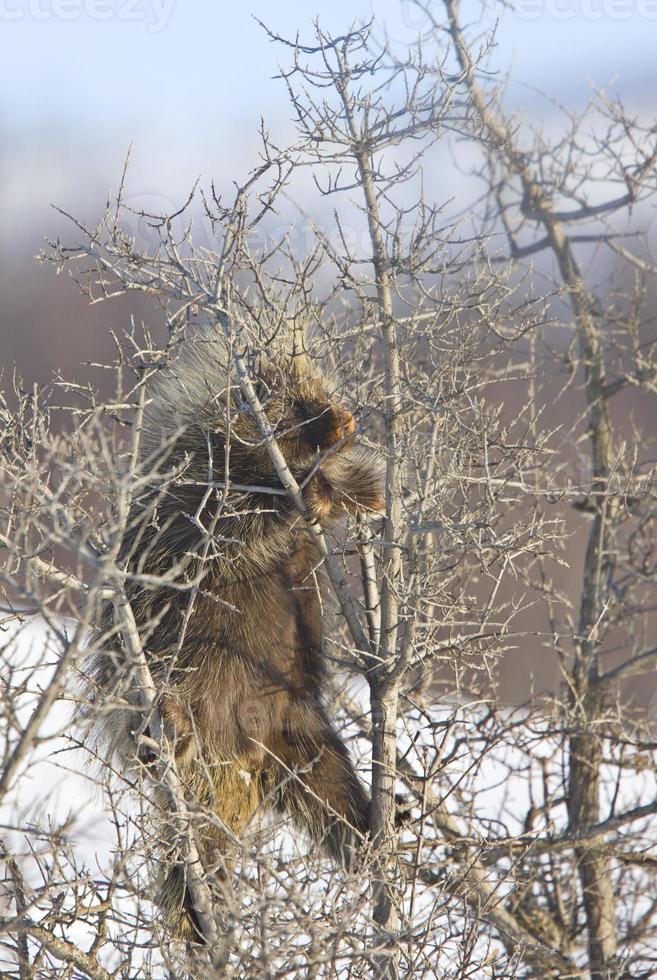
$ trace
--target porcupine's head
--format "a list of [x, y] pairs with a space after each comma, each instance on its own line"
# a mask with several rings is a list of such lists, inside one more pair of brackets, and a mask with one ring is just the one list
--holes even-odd
[[[271, 532], [279, 527], [274, 515], [281, 513], [279, 494], [283, 489], [260, 424], [244, 395], [223, 338], [215, 332], [198, 333], [185, 341], [170, 365], [152, 380], [142, 433], [141, 462], [150, 479], [143, 481], [144, 491], [133, 505], [134, 518], [124, 544], [123, 555], [147, 555], [152, 566], [164, 555], [167, 563], [192, 555], [206, 539], [199, 531], [199, 522], [210, 528], [218, 504], [220, 517], [213, 534], [220, 542], [224, 568], [236, 566], [263, 569], [271, 556], [239, 544], [249, 539], [272, 539]], [[353, 444], [356, 426], [350, 409], [332, 394], [329, 382], [305, 354], [280, 350], [251, 357], [247, 367], [262, 411], [293, 476], [303, 488], [313, 517], [318, 520], [337, 518], [345, 512], [379, 511], [383, 508], [382, 473], [378, 454]], [[289, 533], [280, 524], [280, 535]], [[210, 480], [216, 485], [208, 493]], [[234, 552], [242, 557], [236, 564]]]
[[[302, 471], [311, 459], [330, 450], [337, 451], [351, 444], [357, 426], [350, 409], [333, 395], [326, 380], [305, 356], [282, 355], [274, 359], [265, 360], [257, 367], [255, 375], [255, 389], [269, 424], [289, 467], [295, 475]], [[271, 464], [258, 422], [248, 408], [234, 416], [232, 436], [238, 441], [249, 441], [263, 450], [257, 454], [264, 469], [268, 469]]]
[[[152, 399], [146, 414], [143, 453], [156, 452], [160, 446], [174, 444], [199, 459], [207, 459], [207, 438], [213, 443], [215, 466], [220, 470], [224, 465], [223, 456], [228, 436], [232, 480], [244, 483], [271, 482], [274, 470], [261, 428], [242, 392], [220, 337], [208, 334], [185, 343], [171, 367], [161, 372], [152, 387]], [[249, 372], [265, 416], [288, 465], [296, 477], [303, 474], [317, 456], [330, 450], [337, 451], [351, 444], [356, 426], [351, 410], [332, 394], [327, 380], [306, 355], [279, 351], [273, 354], [258, 354], [249, 365]]]

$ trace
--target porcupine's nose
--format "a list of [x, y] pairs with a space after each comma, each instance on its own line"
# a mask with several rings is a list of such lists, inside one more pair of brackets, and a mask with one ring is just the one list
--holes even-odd
[[331, 446], [340, 441], [352, 436], [355, 431], [356, 425], [352, 414], [348, 409], [338, 408], [334, 408], [332, 414], [331, 426], [328, 435], [327, 444]]
[[347, 410], [343, 410], [343, 437], [347, 437], [353, 435], [355, 431], [356, 424], [352, 414]]

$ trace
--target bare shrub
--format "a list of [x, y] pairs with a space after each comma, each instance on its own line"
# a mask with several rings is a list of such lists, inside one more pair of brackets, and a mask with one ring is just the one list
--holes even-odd
[[[626, 682], [653, 671], [654, 543], [654, 331], [645, 307], [646, 280], [656, 272], [632, 227], [633, 214], [654, 195], [657, 134], [600, 93], [582, 117], [566, 112], [555, 139], [506, 114], [479, 52], [490, 47], [461, 26], [456, 2], [418, 6], [427, 34], [407, 52], [380, 46], [367, 25], [330, 38], [318, 27], [311, 43], [280, 39], [289, 64], [282, 74], [299, 129], [296, 144], [281, 149], [263, 129], [261, 162], [228, 203], [197, 187], [176, 214], [136, 214], [153, 229], [153, 248], [139, 251], [131, 234], [124, 179], [95, 229], [76, 222], [73, 244], [51, 242], [43, 259], [73, 276], [93, 303], [138, 290], [154, 299], [153, 323], [117, 332], [116, 355], [100, 387], [58, 379], [43, 392], [16, 382], [2, 407], [3, 733], [0, 791], [3, 817], [2, 955], [17, 976], [239, 976], [650, 977], [656, 952], [654, 733]], [[139, 454], [142, 415], [155, 379], [183, 345], [196, 344], [218, 335], [229, 352], [227, 381], [259, 428], [287, 499], [316, 542], [335, 602], [323, 644], [332, 669], [332, 711], [372, 787], [371, 832], [353, 869], [338, 873], [278, 821], [253, 822], [236, 842], [237, 864], [226, 878], [209, 873], [199, 842], [214, 813], [186, 789], [160, 714], [167, 683], [149, 670], [148, 635], [135, 616], [120, 550], [133, 501], [146, 485], [171, 489], [177, 472], [146, 466]], [[264, 412], [252, 365], [275, 344], [300, 343], [302, 325], [309, 355], [331, 375], [338, 396], [357, 410], [360, 438], [385, 459], [385, 517], [350, 516], [332, 532], [315, 523]], [[152, 752], [148, 763], [125, 770], [99, 760], [87, 779], [103, 789], [105, 847], [91, 860], [85, 812], [76, 812], [82, 755], [94, 754], [61, 706], [75, 703], [108, 603], [140, 696], [135, 730]], [[152, 900], [148, 872], [163, 844], [152, 807], [167, 815], [165, 845], [180, 847], [203, 945], [174, 943]], [[447, 148], [483, 183], [466, 209], [429, 198], [430, 172]], [[521, 707], [503, 703], [503, 671], [520, 653], [535, 665], [551, 664], [553, 684], [525, 687]], [[210, 533], [198, 576], [176, 567], [165, 583], [194, 595], [221, 554], [221, 541]], [[204, 497], [237, 506], [226, 460], [213, 460]], [[311, 185], [329, 221], [301, 207]], [[53, 804], [52, 769], [63, 773], [60, 805]], [[411, 811], [400, 826], [396, 795], [402, 792]], [[294, 210], [305, 231], [300, 249], [291, 228]], [[618, 275], [600, 275], [607, 252]]]

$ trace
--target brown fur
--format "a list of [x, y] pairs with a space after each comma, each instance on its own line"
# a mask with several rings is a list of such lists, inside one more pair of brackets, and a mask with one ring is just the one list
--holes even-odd
[[[369, 831], [369, 799], [323, 704], [324, 668], [322, 657], [321, 570], [312, 539], [287, 496], [234, 490], [225, 501], [220, 487], [208, 498], [200, 520], [212, 534], [210, 558], [201, 560], [208, 540], [193, 522], [207, 489], [210, 445], [214, 479], [224, 480], [227, 423], [230, 419], [229, 472], [233, 484], [281, 487], [254, 419], [235, 389], [227, 387], [227, 362], [219, 341], [208, 339], [204, 348], [186, 353], [158, 384], [144, 425], [143, 467], [161, 472], [134, 505], [120, 555], [129, 572], [161, 576], [176, 567], [177, 579], [204, 574], [181, 644], [180, 637], [190, 593], [133, 581], [128, 589], [156, 686], [166, 689], [158, 702], [163, 722], [189, 793], [216, 812], [221, 826], [208, 826], [201, 848], [219, 883], [228, 879], [231, 835], [241, 836], [256, 812], [268, 805], [286, 814], [338, 863], [350, 864], [356, 843]], [[310, 515], [324, 524], [349, 511], [382, 509], [381, 467], [373, 453], [353, 446], [355, 425], [350, 411], [331, 397], [324, 381], [305, 359], [282, 356], [255, 366], [258, 393], [287, 463], [301, 485]], [[124, 766], [135, 765], [134, 731], [140, 720], [120, 641], [107, 638], [90, 671], [96, 702], [103, 702], [95, 728]], [[184, 869], [172, 854], [160, 879], [158, 900], [178, 936], [189, 939], [197, 935], [185, 888]], [[111, 638], [114, 628], [109, 612], [100, 628]]]

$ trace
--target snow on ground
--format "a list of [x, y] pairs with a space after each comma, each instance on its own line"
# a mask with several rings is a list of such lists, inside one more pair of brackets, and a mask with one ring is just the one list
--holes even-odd
[[[121, 837], [123, 844], [132, 833], [130, 804], [122, 800], [120, 814], [113, 819], [109, 802], [97, 786], [86, 752], [75, 744], [77, 734], [72, 723], [73, 699], [56, 701], [40, 731], [38, 741], [26, 757], [0, 810], [0, 836], [16, 855], [29, 884], [37, 888], [41, 882], [40, 847], [46, 847], [43, 832], [63, 828], [74, 858], [61, 866], [61, 880], [66, 882], [66, 873], [106, 881], [111, 875], [112, 861]], [[447, 808], [455, 813], [460, 805], [456, 793], [448, 792], [450, 786], [469, 786], [475, 806], [477, 830], [483, 836], [521, 832], [532, 799], [540, 799], [543, 779], [541, 760], [549, 760], [555, 779], [560, 778], [559, 759], [560, 748], [556, 740], [541, 737], [540, 724], [534, 721], [530, 738], [518, 723], [518, 713], [508, 708], [508, 721], [514, 720], [518, 737], [516, 744], [500, 742], [481, 758], [472, 757], [477, 748], [473, 720], [484, 716], [482, 705], [440, 704], [431, 710], [431, 718], [411, 712], [406, 721], [399, 723], [400, 748], [415, 765], [436, 749], [431, 735], [450, 723], [455, 730], [441, 747], [446, 755], [460, 738], [465, 749], [451, 760], [447, 773], [437, 777], [433, 790], [444, 797]], [[15, 623], [0, 633], [0, 670], [3, 684], [18, 692], [18, 711], [10, 736], [15, 745], [17, 726], [24, 727], [41, 692], [46, 689], [62, 646], [62, 637], [71, 626], [64, 621], [55, 621], [53, 630], [37, 618], [28, 618], [21, 626]], [[603, 789], [603, 820], [612, 805], [616, 813], [656, 798], [657, 778], [652, 768], [628, 773], [619, 784], [617, 767], [609, 764]], [[304, 852], [304, 842], [288, 831], [276, 836], [276, 847], [294, 859]], [[347, 688], [349, 697], [367, 711], [367, 689], [363, 681], [351, 680]], [[16, 973], [16, 964], [0, 943], [0, 975]], [[361, 757], [360, 773], [367, 779], [368, 745], [360, 738], [352, 746]], [[418, 895], [416, 913], [429, 913], [436, 894]], [[89, 935], [76, 925], [68, 934], [70, 939], [89, 947]], [[566, 813], [562, 804], [551, 832], [566, 828]], [[0, 913], [14, 913], [0, 892]]]
[[[91, 862], [95, 856], [109, 857], [112, 834], [108, 835], [109, 822], [100, 792], [94, 784], [86, 753], [75, 745], [76, 732], [72, 723], [73, 704], [71, 700], [60, 700], [55, 702], [39, 732], [38, 744], [30, 753], [13, 782], [13, 787], [0, 810], [0, 820], [4, 826], [24, 827], [34, 823], [64, 825], [72, 821], [70, 834]], [[16, 624], [0, 635], [0, 665], [4, 680], [10, 673], [14, 687], [25, 682], [27, 689], [20, 699], [21, 705], [17, 720], [22, 727], [27, 721], [39, 695], [47, 686], [62, 644], [42, 620], [32, 618], [18, 628]], [[66, 631], [67, 623], [58, 623], [59, 628]]]

